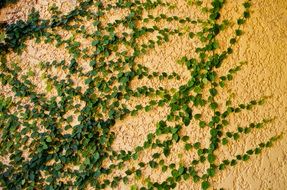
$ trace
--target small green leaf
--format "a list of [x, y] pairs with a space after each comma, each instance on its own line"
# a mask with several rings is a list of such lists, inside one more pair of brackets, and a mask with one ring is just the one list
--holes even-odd
[[202, 190], [206, 190], [210, 187], [210, 183], [207, 181], [203, 181], [201, 185]]
[[46, 138], [46, 142], [52, 142], [52, 138], [49, 136], [47, 137]]
[[191, 39], [194, 38], [195, 35], [192, 31], [191, 33], [190, 31], [189, 36]]
[[192, 145], [190, 144], [185, 144], [185, 150], [187, 150], [187, 151], [191, 149], [192, 147]]
[[210, 108], [214, 110], [218, 107], [218, 104], [214, 102], [210, 104]]
[[223, 138], [222, 140], [222, 144], [225, 145], [228, 143], [228, 139], [227, 138]]
[[208, 159], [209, 163], [213, 163], [216, 159], [215, 155], [211, 154], [208, 154]]

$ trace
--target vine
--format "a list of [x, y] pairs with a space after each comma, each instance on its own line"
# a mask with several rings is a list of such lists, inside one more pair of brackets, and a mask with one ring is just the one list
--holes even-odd
[[[84, 0], [68, 14], [62, 14], [55, 5], [50, 8], [52, 16], [47, 20], [42, 19], [34, 8], [27, 21], [20, 20], [15, 23], [5, 26], [5, 40], [0, 46], [2, 51], [0, 80], [3, 86], [10, 88], [14, 96], [0, 95], [0, 129], [1, 133], [0, 156], [9, 160], [9, 162], [0, 161], [0, 184], [6, 189], [65, 189], [72, 188], [83, 189], [89, 185], [97, 189], [115, 188], [122, 182], [130, 185], [132, 189], [174, 189], [180, 180], [190, 180], [201, 185], [204, 190], [212, 186], [210, 179], [227, 167], [236, 165], [240, 161], [247, 161], [252, 156], [260, 153], [263, 149], [271, 146], [281, 135], [275, 136], [240, 155], [221, 161], [215, 151], [255, 129], [260, 129], [273, 119], [266, 118], [258, 123], [252, 123], [245, 127], [238, 127], [236, 131], [228, 131], [230, 115], [262, 105], [267, 97], [234, 106], [230, 100], [226, 100], [226, 110], [220, 111], [220, 104], [216, 99], [220, 88], [224, 87], [245, 64], [241, 63], [222, 76], [217, 74], [216, 69], [220, 68], [229, 55], [233, 53], [233, 47], [243, 33], [240, 26], [245, 24], [250, 15], [251, 2], [247, 1], [243, 4], [244, 10], [242, 16], [236, 20], [237, 27], [226, 50], [221, 51], [217, 36], [229, 26], [227, 20], [221, 20], [221, 11], [224, 5], [224, 0], [213, 0], [209, 6], [202, 1], [188, 1], [189, 6], [195, 6], [203, 12], [207, 18], [196, 18], [173, 16], [165, 14], [153, 15], [148, 12], [159, 7], [174, 8], [175, 5], [161, 1], [119, 0], [115, 3], [105, 3], [101, 1]], [[171, 36], [187, 36], [191, 40], [198, 38], [203, 45], [196, 47], [196, 56], [185, 55], [176, 63], [189, 70], [190, 78], [177, 89], [141, 86], [136, 89], [132, 88], [131, 82], [137, 79], [181, 80], [181, 73], [151, 72], [149, 68], [136, 59], [168, 42]], [[146, 140], [132, 151], [115, 151], [111, 146], [117, 135], [111, 129], [119, 120], [123, 120], [128, 116], [135, 117], [142, 112], [148, 112], [157, 107], [169, 107], [169, 112], [165, 119], [158, 121], [154, 132], [147, 134]], [[34, 71], [25, 72], [16, 64], [11, 63], [6, 57], [11, 51], [20, 54], [26, 47], [26, 41], [34, 39], [38, 43], [49, 43], [58, 48], [65, 48], [72, 59], [56, 60], [50, 62], [44, 61], [39, 64], [40, 68], [45, 74], [42, 78], [47, 84], [44, 94], [38, 91], [37, 86], [32, 80], [36, 75]], [[171, 148], [180, 142], [184, 143], [184, 151], [195, 151], [197, 157], [188, 165], [177, 163], [166, 164], [164, 160], [172, 154]], [[204, 148], [201, 142], [192, 142], [189, 136], [182, 134], [182, 129], [189, 126], [193, 120], [199, 123], [197, 127], [210, 130], [209, 146]], [[162, 182], [153, 181], [143, 175], [142, 170], [146, 168], [160, 168], [163, 173], [167, 173], [168, 177]], [[200, 26], [200, 31], [183, 30], [166, 27], [143, 25], [158, 22], [178, 23], [184, 26]], [[149, 162], [138, 162], [137, 169], [126, 164], [131, 160], [137, 161], [143, 151], [148, 149], [156, 150]], [[128, 14], [114, 21], [106, 23], [104, 19], [111, 10], [128, 10]], [[211, 119], [205, 119], [201, 112], [195, 112], [195, 108], [199, 110], [207, 106], [213, 113]], [[145, 97], [150, 99], [146, 105], [138, 101], [138, 105], [132, 106], [127, 102], [133, 98], [138, 100]], [[66, 73], [64, 80], [51, 72], [54, 67]], [[133, 177], [145, 180], [140, 186], [129, 184]], [[201, 175], [198, 168], [200, 163], [208, 163], [208, 167]], [[73, 33], [69, 39], [62, 38], [60, 30]], [[149, 39], [146, 43], [139, 40], [150, 35], [155, 35], [157, 39]], [[86, 39], [91, 43], [86, 47], [80, 42], [80, 38]], [[92, 32], [85, 26], [85, 22], [93, 22]], [[114, 170], [123, 171], [123, 175], [113, 175]], [[83, 64], [88, 62], [90, 67], [87, 71]], [[75, 84], [75, 80], [83, 81], [82, 85]], [[208, 94], [204, 94], [204, 89], [208, 89]], [[55, 94], [47, 97], [54, 90]], [[23, 156], [28, 151], [28, 157]], [[117, 31], [120, 26], [123, 30]]]
[[12, 4], [17, 2], [19, 0], [1, 0], [0, 3], [0, 9], [8, 5], [8, 4]]

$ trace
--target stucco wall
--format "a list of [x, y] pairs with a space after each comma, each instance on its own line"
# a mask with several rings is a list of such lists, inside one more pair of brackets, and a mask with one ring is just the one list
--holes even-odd
[[[252, 121], [259, 121], [265, 117], [277, 117], [274, 121], [264, 128], [242, 137], [239, 141], [219, 150], [218, 154], [223, 158], [228, 158], [242, 152], [271, 137], [282, 132], [287, 132], [287, 24], [287, 0], [252, 0], [252, 15], [247, 24], [242, 28], [245, 32], [236, 46], [232, 55], [218, 72], [223, 73], [240, 61], [248, 62], [220, 94], [223, 102], [228, 95], [234, 93], [233, 104], [245, 102], [265, 96], [270, 96], [263, 107], [258, 107], [251, 111], [244, 112], [232, 117], [231, 122], [234, 126], [247, 124]], [[274, 144], [272, 148], [264, 150], [259, 156], [252, 157], [249, 161], [240, 163], [234, 167], [229, 168], [221, 172], [212, 179], [214, 188], [257, 190], [280, 190], [287, 189], [287, 133], [281, 140]], [[157, 48], [139, 60], [145, 63], [149, 67], [158, 71], [181, 71], [183, 77], [181, 81], [177, 81], [173, 84], [167, 82], [151, 81], [142, 81], [139, 85], [136, 81], [134, 86], [145, 84], [156, 86], [161, 85], [167, 87], [178, 86], [186, 79], [184, 71], [175, 63], [177, 59], [186, 54], [192, 55], [196, 41], [189, 41], [186, 37], [181, 38], [173, 37], [169, 43]], [[129, 118], [119, 122], [113, 129], [116, 133], [117, 137], [113, 146], [115, 150], [130, 150], [143, 142], [147, 133], [154, 130], [156, 121], [167, 115], [168, 109], [159, 107], [151, 112], [141, 114], [137, 117]], [[42, 17], [50, 16], [47, 12], [47, 5], [56, 2], [65, 11], [71, 10], [74, 5], [73, 1], [50, 0], [46, 1], [31, 1], [21, 0], [18, 4], [9, 6], [0, 12], [0, 21], [11, 21], [21, 18], [25, 19], [32, 6], [39, 10]], [[22, 56], [11, 55], [11, 59], [17, 59], [22, 60], [22, 64], [31, 66], [44, 59], [50, 59], [59, 58], [65, 54], [44, 44], [37, 45], [29, 40], [27, 49]], [[223, 17], [229, 18], [236, 17], [240, 12], [238, 6], [242, 1], [227, 0], [227, 4], [223, 11]], [[172, 11], [178, 15], [195, 16], [200, 13], [190, 11], [184, 0], [169, 0], [177, 4], [177, 9]], [[172, 148], [173, 155], [168, 159], [178, 162], [188, 163], [189, 157], [180, 146]], [[200, 139], [204, 140], [205, 134], [195, 128], [184, 131], [194, 139]], [[179, 183], [178, 189], [200, 189], [199, 184], [188, 181]], [[144, 173], [155, 180], [161, 180], [166, 176], [160, 175], [160, 171], [148, 171]], [[229, 35], [227, 31], [220, 38], [223, 46], [227, 44]], [[152, 154], [148, 151], [140, 156], [140, 160], [148, 160]], [[184, 154], [182, 158], [178, 158], [178, 154]], [[126, 189], [127, 187], [122, 185], [119, 189]], [[167, 10], [155, 10], [159, 13]]]

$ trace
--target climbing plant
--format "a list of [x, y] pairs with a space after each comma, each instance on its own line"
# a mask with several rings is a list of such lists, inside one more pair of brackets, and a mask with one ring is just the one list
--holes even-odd
[[[164, 14], [151, 14], [152, 10], [159, 8], [173, 9], [177, 5], [160, 1], [119, 0], [113, 3], [101, 1], [85, 0], [79, 2], [75, 9], [66, 14], [61, 13], [57, 6], [50, 7], [51, 19], [41, 19], [38, 12], [33, 9], [27, 21], [19, 20], [12, 24], [5, 26], [5, 37], [1, 46], [1, 70], [0, 79], [3, 87], [8, 88], [13, 95], [2, 94], [0, 98], [0, 129], [1, 133], [0, 150], [1, 161], [0, 168], [0, 184], [5, 189], [83, 189], [90, 186], [96, 189], [115, 188], [121, 183], [127, 184], [133, 189], [174, 189], [180, 181], [189, 179], [188, 183], [201, 183], [202, 189], [208, 189], [212, 185], [210, 181], [217, 173], [242, 161], [247, 161], [252, 156], [260, 153], [263, 149], [271, 146], [281, 135], [275, 136], [240, 155], [221, 161], [215, 151], [242, 136], [262, 127], [273, 119], [266, 118], [258, 123], [251, 123], [245, 127], [238, 127], [236, 132], [229, 130], [229, 117], [244, 110], [250, 110], [265, 103], [266, 97], [235, 106], [230, 99], [226, 100], [226, 110], [220, 110], [221, 104], [216, 98], [221, 88], [225, 88], [225, 84], [232, 80], [235, 75], [245, 63], [241, 62], [222, 77], [216, 72], [233, 52], [233, 48], [243, 33], [241, 26], [246, 23], [250, 15], [251, 1], [244, 2], [242, 16], [236, 20], [236, 28], [226, 49], [221, 50], [218, 35], [229, 27], [230, 20], [221, 20], [221, 11], [224, 6], [225, 0], [212, 0], [209, 4], [202, 1], [186, 1], [190, 6], [194, 6], [204, 13], [203, 19]], [[134, 80], [148, 79], [167, 80], [181, 80], [181, 73], [151, 72], [150, 68], [139, 62], [138, 58], [169, 42], [171, 36], [187, 36], [189, 40], [200, 39], [201, 45], [195, 48], [195, 55], [185, 55], [173, 64], [179, 64], [189, 72], [189, 79], [178, 88], [169, 89], [161, 86], [152, 87], [144, 86], [133, 88], [131, 84]], [[141, 113], [150, 111], [158, 107], [167, 107], [169, 112], [163, 120], [157, 121], [155, 131], [147, 134], [145, 141], [135, 147], [133, 151], [116, 151], [111, 147], [117, 135], [112, 129], [118, 121], [129, 117], [138, 117]], [[46, 87], [44, 91], [39, 91], [38, 86], [34, 79], [37, 74], [32, 68], [27, 72], [7, 58], [8, 53], [14, 52], [21, 54], [26, 47], [27, 40], [33, 40], [37, 43], [46, 43], [67, 51], [69, 55], [64, 60], [44, 61], [38, 64], [43, 74], [40, 78], [45, 81]], [[165, 159], [172, 155], [171, 148], [179, 143], [184, 143], [184, 151], [196, 153], [196, 158], [187, 165], [180, 163], [165, 163]], [[190, 127], [193, 120], [201, 130], [209, 130], [209, 145], [205, 148], [201, 142], [192, 142], [191, 138], [182, 132], [184, 128]], [[163, 182], [152, 181], [141, 172], [146, 168], [159, 169], [168, 176]], [[113, 21], [106, 21], [109, 11], [127, 11], [128, 13]], [[147, 163], [138, 161], [146, 149], [156, 150]], [[159, 21], [182, 25], [183, 29], [158, 26]], [[201, 111], [205, 106], [212, 111], [211, 119], [206, 119]], [[130, 183], [132, 178], [143, 179], [142, 183], [134, 185]], [[64, 78], [52, 72], [53, 68], [66, 74]], [[138, 162], [137, 167], [129, 167], [128, 162], [132, 160]], [[207, 163], [208, 167], [201, 173], [200, 163]], [[197, 26], [201, 30], [193, 32], [188, 26]], [[137, 99], [137, 105], [131, 106], [130, 99]], [[149, 98], [149, 103], [142, 103], [141, 98]], [[84, 45], [80, 39], [86, 39], [90, 45]], [[62, 37], [64, 32], [68, 33], [70, 37]], [[115, 175], [113, 171], [123, 171]], [[146, 41], [140, 40], [145, 37], [149, 39]], [[89, 28], [85, 23], [92, 23]], [[153, 34], [156, 38], [148, 38]]]
[[6, 6], [6, 5], [15, 3], [19, 0], [0, 0], [0, 9]]

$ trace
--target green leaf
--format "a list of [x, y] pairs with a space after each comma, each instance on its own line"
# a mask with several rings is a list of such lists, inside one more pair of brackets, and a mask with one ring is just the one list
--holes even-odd
[[46, 182], [49, 183], [51, 183], [53, 181], [53, 177], [52, 176], [48, 176], [50, 177], [46, 178]]
[[199, 93], [203, 90], [202, 89], [200, 86], [196, 86], [194, 89], [194, 92]]
[[216, 159], [215, 155], [211, 154], [208, 154], [208, 159], [209, 163], [213, 163]]
[[171, 173], [174, 178], [177, 178], [179, 175], [177, 170], [175, 169], [173, 169]]
[[214, 88], [210, 89], [209, 91], [212, 96], [216, 96], [217, 94], [217, 90]]
[[88, 158], [86, 158], [84, 162], [85, 165], [90, 165], [90, 159]]
[[241, 25], [245, 23], [245, 20], [243, 19], [238, 19], [237, 21], [238, 25]]
[[206, 190], [210, 187], [210, 183], [207, 181], [203, 181], [201, 184], [201, 186], [202, 190]]
[[234, 133], [233, 136], [234, 140], [238, 140], [240, 136], [238, 133]]
[[250, 12], [249, 11], [245, 11], [244, 14], [244, 18], [250, 18]]
[[245, 161], [249, 160], [250, 156], [246, 154], [244, 154], [242, 158], [243, 161]]
[[59, 170], [64, 167], [63, 166], [63, 165], [59, 163], [60, 164], [56, 164], [54, 167], [55, 170]]
[[225, 145], [228, 143], [228, 139], [227, 138], [223, 138], [222, 140], [222, 144]]
[[241, 36], [243, 34], [242, 30], [238, 29], [236, 31], [236, 35], [239, 36]]
[[193, 147], [196, 149], [199, 149], [201, 145], [200, 142], [195, 142], [197, 143], [194, 143]]
[[167, 166], [162, 166], [162, 172], [166, 172], [168, 168]]
[[50, 136], [46, 137], [46, 142], [52, 142], [52, 140]]
[[218, 104], [215, 102], [214, 102], [210, 104], [210, 108], [214, 110], [218, 107]]
[[197, 120], [201, 118], [201, 114], [196, 114], [195, 113], [194, 118]]
[[125, 171], [126, 175], [131, 175], [132, 173], [132, 171], [131, 170], [127, 170]]
[[73, 116], [68, 116], [70, 117], [67, 117], [66, 121], [69, 123], [71, 123], [73, 120]]
[[193, 32], [190, 32], [189, 35], [190, 38], [193, 39], [195, 35]]
[[142, 173], [141, 170], [136, 170], [135, 174], [136, 174], [137, 177], [141, 177]]
[[187, 150], [187, 151], [191, 149], [192, 147], [192, 145], [190, 144], [185, 144], [185, 150]]
[[172, 137], [173, 140], [177, 142], [178, 142], [179, 138], [179, 135], [177, 134], [173, 134]]
[[156, 153], [151, 156], [153, 157], [151, 158], [156, 159], [160, 157], [160, 154], [158, 153]]
[[92, 60], [92, 62], [91, 60], [89, 65], [92, 67], [94, 67], [96, 64], [96, 60]]
[[95, 160], [96, 161], [100, 158], [100, 154], [97, 152], [93, 154], [95, 155], [93, 157]]
[[200, 127], [203, 128], [207, 125], [205, 121], [200, 121], [199, 124]]
[[251, 3], [250, 2], [246, 2], [243, 4], [245, 8], [250, 8], [251, 7]]
[[189, 136], [184, 136], [181, 138], [183, 142], [187, 142], [189, 140]]
[[210, 131], [210, 133], [212, 137], [216, 137], [218, 133], [218, 130], [214, 128], [213, 127]]
[[178, 174], [181, 175], [184, 173], [185, 169], [183, 166], [181, 166], [178, 171]]
[[100, 41], [96, 40], [92, 42], [92, 46], [95, 46], [99, 44], [99, 42]]
[[210, 177], [214, 177], [215, 175], [215, 169], [213, 168], [209, 168], [207, 171], [207, 172]]

